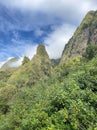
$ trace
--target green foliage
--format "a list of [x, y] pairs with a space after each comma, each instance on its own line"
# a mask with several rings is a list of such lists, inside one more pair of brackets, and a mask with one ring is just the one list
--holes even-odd
[[44, 45], [42, 44], [40, 44], [37, 48], [37, 55], [44, 57], [49, 57], [47, 53]]
[[[40, 63], [40, 57], [38, 57], [38, 63], [40, 64], [36, 64], [37, 61], [34, 59], [35, 62], [32, 64], [30, 61], [30, 66], [28, 63], [23, 66], [16, 72], [12, 75], [11, 80], [11, 82], [12, 80], [14, 85], [11, 85], [9, 81], [9, 80], [5, 82], [8, 84], [0, 88], [0, 130], [96, 130], [97, 126], [97, 57], [95, 57], [87, 62], [85, 60], [85, 62], [76, 57], [65, 63], [58, 66], [52, 71], [53, 72], [45, 81], [44, 79], [47, 74], [47, 71], [49, 75], [49, 71], [50, 63], [46, 61], [42, 58], [43, 63]], [[2, 77], [2, 82], [6, 80]], [[33, 83], [35, 79], [36, 84], [31, 84]], [[39, 78], [40, 77], [43, 79], [39, 80]], [[34, 69], [31, 68], [31, 64], [32, 66]], [[33, 78], [33, 74], [35, 75]], [[38, 72], [35, 71], [38, 70]]]
[[7, 82], [7, 81], [12, 74], [12, 72], [10, 71], [0, 71], [0, 83], [2, 81], [3, 82]]
[[[9, 79], [8, 82], [10, 84], [16, 85], [18, 88], [27, 86], [31, 87], [31, 86], [36, 84], [37, 83], [41, 81], [45, 81], [49, 78], [47, 77], [50, 77], [52, 69], [52, 64], [46, 51], [44, 45], [39, 45], [37, 49], [37, 53], [36, 54], [30, 62], [27, 61], [29, 60], [25, 57], [24, 61], [22, 66], [18, 68], [18, 70], [14, 73], [13, 74]], [[26, 63], [27, 62], [29, 63]]]
[[84, 55], [83, 56], [89, 60], [90, 60], [97, 55], [97, 45], [89, 45], [86, 49], [86, 51]]
[[82, 22], [81, 24], [75, 33], [74, 36], [78, 36], [82, 31], [90, 26], [94, 18], [97, 18], [93, 16], [95, 16], [95, 15], [94, 11], [90, 11], [85, 17]]
[[7, 71], [9, 70], [5, 71], [0, 71], [0, 88], [7, 86], [7, 82], [11, 75], [12, 75], [13, 71]]
[[6, 114], [9, 110], [9, 103], [12, 99], [15, 93], [16, 89], [14, 86], [11, 86], [7, 85], [7, 86], [0, 89], [0, 113]]
[[24, 65], [30, 61], [30, 60], [26, 55], [23, 60], [22, 65]]

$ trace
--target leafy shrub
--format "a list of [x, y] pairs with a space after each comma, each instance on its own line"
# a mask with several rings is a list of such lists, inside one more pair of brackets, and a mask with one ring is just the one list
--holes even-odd
[[88, 58], [86, 59], [90, 60], [97, 55], [97, 45], [89, 45], [86, 49], [86, 51], [83, 55], [83, 57]]

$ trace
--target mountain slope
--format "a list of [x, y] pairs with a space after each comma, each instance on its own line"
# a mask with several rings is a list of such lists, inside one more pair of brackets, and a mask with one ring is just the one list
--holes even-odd
[[22, 61], [22, 59], [14, 58], [10, 58], [9, 60], [4, 63], [0, 69], [0, 71], [12, 70], [16, 69], [21, 65]]
[[63, 62], [67, 60], [68, 60], [68, 58], [74, 57], [78, 56], [78, 57], [82, 56], [82, 55], [85, 51], [87, 46], [91, 44], [96, 44], [97, 42], [97, 11], [90, 11], [85, 17], [80, 25], [75, 32], [73, 36], [69, 41], [67, 45], [66, 45], [62, 55], [61, 62]]
[[19, 86], [24, 85], [24, 86], [26, 85], [31, 86], [35, 84], [36, 82], [40, 81], [45, 80], [51, 75], [52, 65], [52, 64], [47, 53], [44, 45], [40, 44], [37, 49], [37, 53], [36, 54], [33, 58], [32, 60], [27, 63], [23, 65], [10, 77], [9, 82], [9, 83], [16, 84], [19, 88]]
[[[57, 78], [53, 76], [48, 80], [45, 82], [39, 82], [39, 84], [37, 84], [30, 86], [30, 85], [18, 88], [19, 86], [18, 87], [14, 86], [15, 84], [0, 88], [0, 120], [1, 118], [0, 125], [0, 130], [54, 130], [96, 130], [97, 128], [97, 80], [96, 82], [97, 76], [97, 57], [94, 57], [93, 59], [87, 62], [85, 62], [81, 61], [80, 63], [75, 61], [68, 63], [68, 66], [64, 65], [60, 73], [60, 78], [58, 74], [57, 76], [56, 74]], [[34, 59], [36, 63], [35, 64], [36, 68], [37, 63], [41, 64], [40, 63], [39, 57], [44, 58], [39, 55], [36, 54], [35, 59]], [[28, 66], [32, 68], [33, 68], [32, 61], [31, 62], [32, 67]], [[23, 72], [28, 74], [28, 71]], [[39, 71], [38, 70], [37, 74], [41, 72]], [[24, 64], [24, 68], [27, 67]], [[33, 72], [29, 72], [30, 75]], [[18, 77], [20, 75], [15, 75]], [[26, 81], [26, 76], [24, 80]], [[24, 85], [24, 82], [21, 83]], [[38, 59], [36, 58], [38, 55]], [[19, 74], [23, 76], [21, 73]], [[33, 80], [32, 78], [29, 80]], [[38, 82], [39, 78], [37, 81]]]
[[[37, 49], [37, 53], [36, 54], [31, 61], [26, 57], [25, 57], [22, 65], [14, 72], [9, 74], [5, 71], [0, 72], [0, 126], [0, 130], [97, 130], [97, 54], [96, 56], [94, 52], [92, 55], [92, 59], [91, 57], [87, 59], [80, 60], [80, 58], [71, 59], [66, 61], [70, 53], [72, 57], [76, 56], [80, 56], [85, 50], [82, 53], [82, 49], [80, 46], [84, 44], [85, 40], [82, 39], [84, 42], [80, 41], [80, 37], [84, 30], [83, 27], [83, 23], [78, 29], [74, 35], [75, 39], [79, 37], [79, 41], [80, 45], [76, 42], [72, 42], [67, 45], [68, 47], [67, 56], [65, 51], [65, 59], [63, 56], [65, 62], [64, 64], [60, 64], [53, 69], [52, 66], [53, 61], [50, 60], [44, 45], [40, 44]], [[87, 32], [87, 28], [90, 28], [91, 32], [91, 24], [94, 20], [92, 16], [94, 12], [89, 13], [87, 19], [92, 22], [83, 22], [88, 23], [85, 26]], [[71, 45], [76, 46], [75, 49], [80, 48], [80, 55], [77, 54], [76, 50], [73, 52], [71, 51], [75, 48], [72, 49]], [[95, 41], [92, 36], [88, 41]], [[93, 43], [86, 42], [85, 45], [87, 46]], [[97, 51], [97, 47], [92, 50], [92, 52]], [[90, 54], [91, 50], [85, 53]], [[86, 39], [87, 39], [83, 34], [82, 36]], [[96, 30], [96, 27], [93, 29]]]

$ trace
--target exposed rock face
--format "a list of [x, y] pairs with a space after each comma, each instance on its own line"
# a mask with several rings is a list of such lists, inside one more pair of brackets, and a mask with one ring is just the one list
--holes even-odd
[[91, 44], [97, 44], [97, 11], [90, 11], [85, 17], [80, 25], [75, 32], [73, 36], [69, 41], [67, 45], [66, 45], [62, 55], [61, 62], [63, 62], [67, 60], [69, 59], [67, 58], [71, 58], [77, 56], [79, 57], [82, 56], [82, 55], [85, 51], [87, 46]]

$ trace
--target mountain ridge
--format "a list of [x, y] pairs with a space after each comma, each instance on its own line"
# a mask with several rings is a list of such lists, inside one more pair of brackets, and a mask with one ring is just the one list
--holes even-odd
[[[37, 51], [36, 53], [32, 59], [32, 60], [25, 64], [19, 67], [17, 71], [9, 78], [8, 82], [12, 84], [14, 84], [16, 82], [21, 85], [23, 81], [25, 86], [26, 83], [28, 85], [29, 83], [29, 86], [33, 85], [37, 82], [43, 80], [47, 80], [50, 75], [51, 75], [52, 65], [51, 60], [50, 60], [45, 48], [46, 47], [42, 44], [41, 44], [37, 47]], [[24, 79], [26, 76], [26, 82]]]
[[91, 44], [96, 44], [97, 42], [97, 11], [91, 11], [87, 13], [85, 17], [82, 21], [80, 25], [76, 30], [74, 34], [67, 44], [66, 45], [63, 51], [61, 59], [61, 62], [65, 62], [66, 61], [70, 58], [75, 57], [82, 57], [82, 54], [86, 51], [86, 47]]
[[[50, 59], [45, 47], [43, 44], [38, 45], [36, 54], [34, 56], [31, 60], [25, 56], [22, 65], [18, 67], [16, 71], [1, 71], [0, 74], [0, 130], [97, 130], [97, 54], [96, 56], [97, 50], [97, 45], [91, 46], [90, 47], [88, 52], [86, 48], [86, 57], [79, 58], [84, 51], [82, 53], [82, 48], [80, 49], [81, 54], [77, 56], [77, 51], [80, 47], [78, 43], [83, 43], [81, 46], [82, 47], [84, 43], [87, 46], [87, 36], [82, 34], [89, 31], [87, 24], [85, 30], [81, 28], [82, 32], [78, 31], [74, 37], [74, 38], [71, 38], [70, 43], [64, 48], [66, 48], [63, 54], [62, 60], [61, 58], [63, 64], [55, 65], [59, 63], [60, 59], [56, 61]], [[76, 47], [75, 54], [73, 51]], [[92, 57], [90, 52], [93, 52]], [[90, 31], [91, 27], [89, 23]], [[86, 40], [86, 43], [82, 42]], [[71, 53], [71, 58], [70, 56]]]

